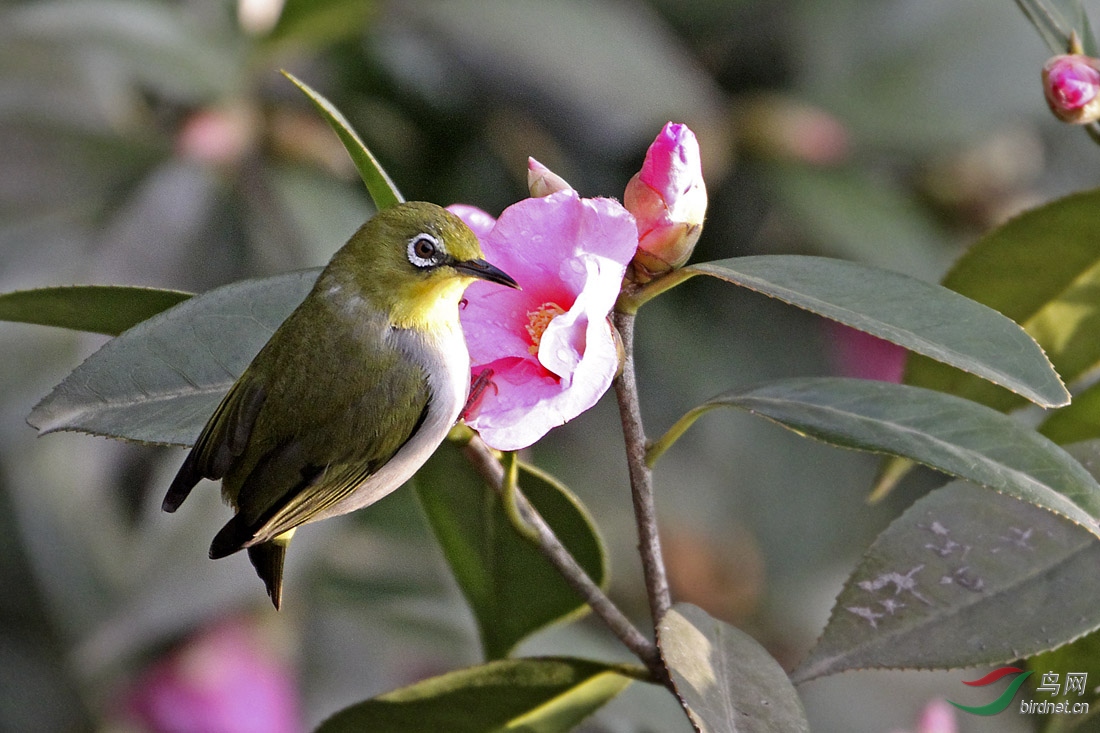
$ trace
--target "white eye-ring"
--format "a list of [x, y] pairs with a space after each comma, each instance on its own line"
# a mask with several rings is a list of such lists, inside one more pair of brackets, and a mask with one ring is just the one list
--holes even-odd
[[419, 268], [430, 268], [438, 265], [445, 253], [444, 247], [438, 238], [428, 233], [421, 232], [408, 241], [407, 254], [409, 262]]

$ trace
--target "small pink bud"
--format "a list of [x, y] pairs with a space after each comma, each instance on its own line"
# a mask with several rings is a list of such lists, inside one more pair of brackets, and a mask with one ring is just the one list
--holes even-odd
[[540, 198], [564, 190], [571, 190], [572, 188], [564, 179], [530, 156], [528, 162], [528, 184], [531, 197]]
[[700, 149], [694, 133], [685, 125], [669, 122], [662, 130], [648, 150], [641, 170], [628, 182], [624, 195], [624, 206], [635, 218], [639, 235], [639, 249], [633, 261], [631, 276], [637, 282], [646, 282], [663, 273], [683, 265], [690, 256], [701, 232], [707, 204], [707, 195], [702, 175]]
[[1100, 119], [1100, 60], [1079, 54], [1063, 54], [1051, 58], [1042, 68], [1042, 76], [1045, 98], [1052, 112], [1062, 121], [1074, 124], [1086, 124]]

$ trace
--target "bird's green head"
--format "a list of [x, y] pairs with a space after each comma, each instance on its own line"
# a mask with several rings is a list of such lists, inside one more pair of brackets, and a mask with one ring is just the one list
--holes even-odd
[[477, 237], [459, 217], [434, 204], [423, 202], [405, 202], [382, 210], [364, 224], [351, 239], [334, 257], [328, 269], [341, 280], [350, 279], [355, 292], [388, 313], [393, 324], [401, 328], [429, 329], [453, 323], [457, 316], [457, 305], [466, 287], [477, 278], [511, 287], [519, 287], [511, 277], [485, 260]]

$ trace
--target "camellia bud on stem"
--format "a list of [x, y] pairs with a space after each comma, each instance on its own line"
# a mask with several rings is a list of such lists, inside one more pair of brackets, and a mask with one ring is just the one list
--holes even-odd
[[643, 283], [684, 264], [690, 256], [701, 232], [707, 204], [707, 195], [702, 175], [700, 149], [694, 133], [685, 125], [669, 122], [662, 130], [648, 150], [641, 170], [628, 182], [624, 195], [623, 205], [635, 217], [639, 236], [639, 245], [629, 275], [635, 282]]
[[1074, 124], [1087, 124], [1100, 119], [1100, 60], [1077, 53], [1057, 55], [1047, 61], [1042, 70], [1042, 76], [1045, 98], [1051, 110], [1061, 121]]

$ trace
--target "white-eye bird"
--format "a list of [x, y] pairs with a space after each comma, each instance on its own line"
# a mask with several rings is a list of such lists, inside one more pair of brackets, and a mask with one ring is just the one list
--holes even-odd
[[226, 394], [198, 438], [166, 494], [162, 509], [175, 512], [201, 478], [222, 479], [222, 495], [237, 513], [214, 537], [209, 556], [218, 559], [245, 548], [276, 609], [280, 606], [284, 558], [292, 535], [297, 526], [369, 506], [407, 481], [433, 453], [455, 423], [466, 400], [470, 378], [469, 358], [459, 321], [458, 306], [464, 290], [475, 278], [518, 288], [512, 277], [485, 261], [476, 235], [457, 217], [433, 203], [409, 202], [383, 209], [363, 225], [322, 271], [308, 296], [282, 324]]

